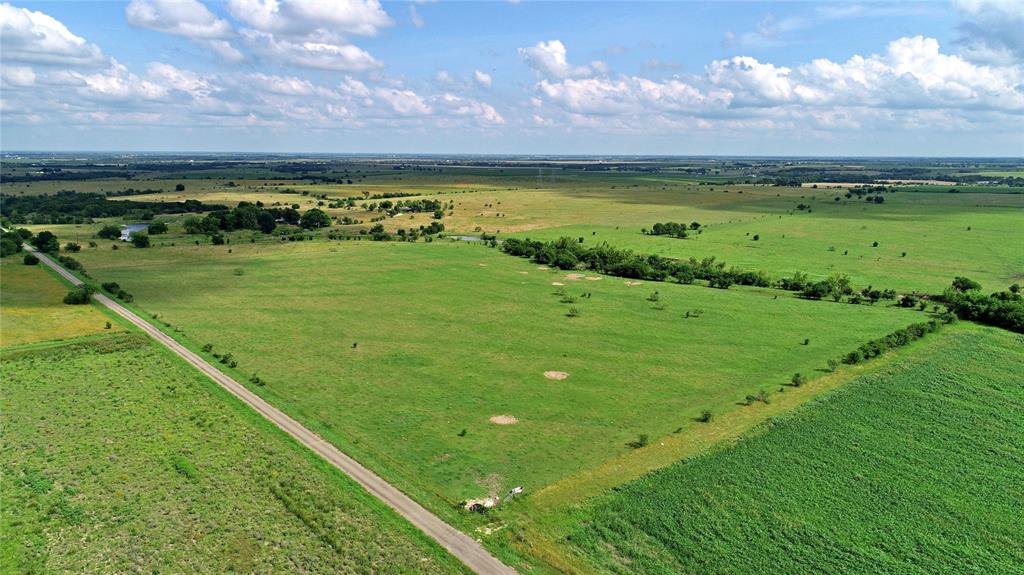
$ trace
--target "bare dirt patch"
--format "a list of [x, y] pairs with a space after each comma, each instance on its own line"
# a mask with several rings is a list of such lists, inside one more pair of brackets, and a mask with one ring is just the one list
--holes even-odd
[[560, 371], [545, 371], [543, 375], [545, 378], [553, 380], [563, 380], [567, 378], [570, 374], [566, 372]]
[[489, 422], [499, 425], [512, 425], [518, 423], [518, 419], [511, 415], [496, 415], [489, 418]]
[[549, 267], [545, 266], [538, 266], [537, 269], [542, 271], [546, 271], [550, 269]]
[[565, 279], [570, 280], [577, 280], [581, 279], [585, 277], [584, 274], [583, 274], [576, 273], [566, 274]]
[[642, 282], [636, 281], [628, 281], [624, 282], [626, 286], [631, 286], [629, 287], [637, 286], [641, 285]]
[[559, 282], [555, 281], [557, 282], [552, 282], [551, 285], [556, 286], [564, 286], [565, 284], [561, 282]]
[[602, 277], [600, 276], [588, 276], [584, 278], [588, 281], [597, 281], [602, 279]]
[[522, 275], [528, 275], [529, 272], [525, 271], [519, 271], [518, 273]]

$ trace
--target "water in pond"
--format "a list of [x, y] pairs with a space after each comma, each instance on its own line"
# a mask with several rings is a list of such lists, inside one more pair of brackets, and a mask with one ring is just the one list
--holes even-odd
[[130, 239], [132, 234], [140, 231], [144, 232], [148, 230], [148, 224], [129, 224], [121, 226], [123, 239]]

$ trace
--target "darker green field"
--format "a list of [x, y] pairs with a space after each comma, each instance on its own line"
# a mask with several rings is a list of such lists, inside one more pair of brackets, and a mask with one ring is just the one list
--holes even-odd
[[193, 370], [138, 335], [118, 334], [39, 349], [5, 351], [2, 363], [3, 456], [0, 489], [0, 573], [170, 572], [189, 573], [262, 572], [345, 573], [465, 573], [457, 562], [349, 480], [308, 453], [302, 452], [286, 437]]
[[787, 418], [776, 420], [734, 447], [688, 460], [651, 474], [596, 501], [571, 519], [576, 526], [565, 540], [603, 573], [786, 573], [819, 572], [851, 574], [964, 573], [1016, 573], [1024, 562], [1024, 512], [1019, 504], [1024, 495], [1024, 389], [1020, 378], [1024, 365], [1024, 348], [1020, 336], [989, 329], [954, 329], [935, 344], [921, 346], [884, 371], [865, 376]]

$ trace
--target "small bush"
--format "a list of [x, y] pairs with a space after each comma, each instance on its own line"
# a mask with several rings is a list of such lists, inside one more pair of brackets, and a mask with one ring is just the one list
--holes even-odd
[[38, 257], [30, 253], [26, 253], [23, 259], [24, 265], [38, 265], [39, 261], [40, 261]]
[[93, 292], [92, 288], [85, 286], [80, 286], [70, 291], [63, 299], [63, 303], [70, 305], [81, 305], [88, 304], [90, 300], [90, 297]]
[[137, 248], [146, 248], [150, 247], [150, 240], [149, 235], [141, 232], [137, 232], [131, 235], [131, 240], [132, 244]]
[[707, 423], [712, 420], [713, 416], [712, 412], [709, 410], [703, 410], [700, 415], [696, 420], [703, 423]]

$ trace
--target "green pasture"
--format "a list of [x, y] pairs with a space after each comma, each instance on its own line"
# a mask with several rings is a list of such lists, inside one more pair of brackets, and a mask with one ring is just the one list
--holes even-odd
[[[430, 243], [316, 242], [83, 251], [79, 258], [98, 281], [115, 281], [136, 296], [136, 305], [197, 346], [212, 344], [212, 353], [231, 353], [241, 377], [259, 376], [262, 384], [251, 386], [376, 469], [451, 503], [524, 485], [531, 491], [631, 450], [626, 444], [645, 434], [652, 440], [692, 426], [700, 411], [731, 412], [749, 394], [777, 391], [797, 370], [812, 377], [823, 372], [827, 361], [868, 340], [925, 317], [918, 311], [799, 300], [782, 291], [745, 289], [724, 290], [660, 283], [627, 286], [620, 278], [574, 279], [479, 245], [441, 241]], [[544, 371], [567, 371], [569, 378], [559, 381], [545, 379]], [[490, 417], [512, 415], [518, 423], [498, 426]]]
[[[523, 226], [512, 235], [534, 239], [555, 239], [562, 236], [581, 237], [587, 245], [603, 241], [641, 253], [680, 258], [712, 257], [743, 269], [764, 270], [779, 278], [801, 270], [819, 279], [835, 272], [849, 274], [857, 286], [872, 285], [906, 291], [941, 292], [955, 276], [967, 276], [982, 282], [987, 289], [1004, 289], [1024, 276], [1024, 195], [994, 194], [926, 194], [901, 192], [885, 194], [886, 202], [880, 205], [854, 199], [846, 200], [840, 192], [819, 190], [776, 192], [767, 187], [745, 193], [699, 190], [604, 193], [601, 209], [594, 209], [592, 195], [576, 196], [568, 192], [548, 194], [543, 203], [566, 212], [571, 225], [547, 225], [559, 219], [554, 213], [538, 226]], [[699, 222], [707, 227], [702, 233], [683, 240], [641, 234], [657, 222]], [[799, 203], [810, 205], [810, 211], [795, 210]], [[651, 196], [661, 199], [658, 205]]]
[[139, 335], [123, 334], [76, 340], [44, 349], [8, 350], [1, 364], [4, 383], [0, 391], [4, 423], [2, 474], [0, 478], [0, 573], [168, 572], [193, 573], [466, 573], [460, 564], [352, 482], [311, 455], [188, 366]]

